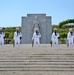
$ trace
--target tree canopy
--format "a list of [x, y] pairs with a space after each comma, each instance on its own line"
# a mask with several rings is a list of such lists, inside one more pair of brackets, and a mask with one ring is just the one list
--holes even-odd
[[70, 23], [74, 23], [74, 19], [69, 19], [64, 21], [63, 21], [59, 23], [59, 28], [60, 28], [64, 25]]

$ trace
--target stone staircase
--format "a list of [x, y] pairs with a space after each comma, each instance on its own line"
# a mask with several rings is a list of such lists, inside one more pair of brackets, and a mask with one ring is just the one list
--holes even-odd
[[3, 48], [0, 48], [0, 75], [74, 75], [74, 49], [67, 48], [67, 46], [65, 45], [60, 45], [59, 48], [51, 48], [50, 45], [44, 45], [42, 44], [40, 48], [32, 48], [30, 44], [26, 45], [21, 45], [20, 48], [13, 48], [12, 45], [7, 45]]

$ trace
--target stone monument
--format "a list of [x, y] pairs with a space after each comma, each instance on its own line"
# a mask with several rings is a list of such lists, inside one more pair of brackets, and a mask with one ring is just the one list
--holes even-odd
[[40, 30], [40, 25], [37, 19], [37, 16], [35, 16], [35, 22], [34, 20], [32, 30], [34, 33], [35, 28], [39, 28], [37, 29]]
[[31, 44], [32, 42], [32, 36], [35, 28], [37, 27], [39, 30], [41, 34], [41, 36], [40, 43], [43, 44], [48, 44], [50, 42], [52, 30], [52, 28], [51, 24], [52, 26], [51, 21], [51, 16], [46, 16], [46, 14], [27, 14], [27, 17], [25, 16], [22, 17], [22, 23], [21, 21], [22, 25], [22, 38], [21, 43], [24, 44]]

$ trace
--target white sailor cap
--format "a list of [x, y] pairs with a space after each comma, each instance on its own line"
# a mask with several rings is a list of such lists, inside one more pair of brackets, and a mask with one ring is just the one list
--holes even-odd
[[37, 19], [37, 16], [35, 16], [35, 19]]
[[57, 30], [57, 28], [52, 29], [55, 30]]
[[35, 28], [35, 31], [38, 31], [38, 28]]
[[0, 30], [2, 30], [2, 27], [0, 27]]
[[72, 31], [72, 28], [70, 28], [69, 31]]
[[19, 30], [18, 26], [16, 29], [17, 30]]

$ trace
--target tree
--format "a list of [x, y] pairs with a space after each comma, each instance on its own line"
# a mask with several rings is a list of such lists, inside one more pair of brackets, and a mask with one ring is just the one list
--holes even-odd
[[66, 24], [70, 23], [74, 23], [74, 19], [69, 19], [64, 21], [63, 21], [59, 23], [59, 28], [60, 28]]
[[6, 37], [9, 38], [10, 32], [5, 32], [5, 39]]

